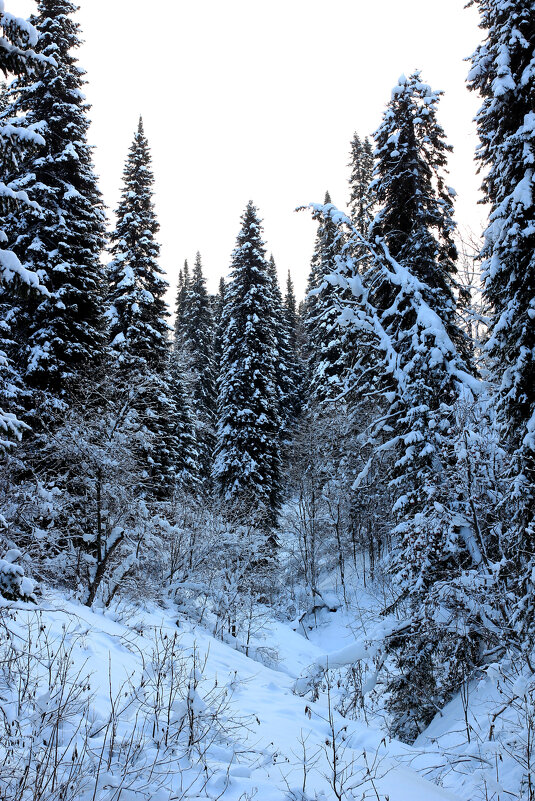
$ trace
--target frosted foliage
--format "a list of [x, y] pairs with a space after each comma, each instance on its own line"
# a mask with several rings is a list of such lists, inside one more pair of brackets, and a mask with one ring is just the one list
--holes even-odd
[[[41, 280], [9, 247], [9, 239], [4, 228], [6, 212], [23, 208], [39, 211], [39, 205], [29, 197], [28, 192], [1, 180], [0, 185], [0, 201], [2, 208], [2, 229], [0, 233], [0, 283], [8, 287], [14, 298], [13, 311], [9, 311], [10, 323], [3, 319], [0, 334], [0, 453], [11, 447], [13, 443], [21, 439], [23, 431], [28, 428], [17, 418], [20, 413], [18, 399], [21, 381], [18, 368], [13, 365], [8, 355], [11, 346], [19, 294], [25, 295], [29, 288], [37, 295], [46, 293]], [[35, 27], [26, 21], [6, 12], [3, 1], [0, 10], [0, 69], [6, 74], [34, 76], [48, 60], [37, 55], [32, 48], [36, 45], [38, 37]], [[0, 151], [5, 175], [26, 164], [28, 154], [41, 148], [46, 144], [42, 134], [43, 124], [39, 121], [31, 122], [22, 117], [12, 121], [4, 120], [0, 126]]]
[[57, 396], [68, 396], [80, 367], [98, 362], [103, 346], [102, 270], [99, 259], [104, 239], [104, 215], [91, 160], [91, 149], [87, 143], [88, 107], [82, 97], [83, 71], [77, 64], [74, 52], [79, 44], [78, 27], [72, 16], [76, 9], [72, 3], [40, 0], [32, 22], [39, 34], [35, 47], [43, 63], [43, 79], [35, 80], [34, 74], [21, 74], [10, 86], [7, 93], [9, 119], [17, 126], [22, 122], [35, 135], [27, 160], [14, 168], [10, 188], [18, 192], [27, 192], [32, 204], [20, 204], [6, 217], [6, 232], [16, 254], [24, 268], [38, 274], [40, 283], [46, 288], [46, 297], [29, 296], [21, 305], [21, 316], [16, 338], [24, 342], [22, 371], [26, 383]]
[[191, 281], [186, 263], [179, 286], [175, 327], [175, 352], [176, 358], [182, 369], [193, 404], [198, 455], [201, 472], [204, 477], [208, 477], [211, 471], [215, 439], [216, 379], [214, 344], [214, 322], [210, 301], [202, 268], [201, 254], [197, 253]]
[[535, 488], [533, 480], [535, 460], [535, 440], [533, 436], [533, 421], [535, 414], [535, 216], [534, 189], [535, 141], [535, 116], [533, 110], [535, 86], [535, 36], [533, 26], [534, 5], [530, 0], [477, 0], [485, 39], [473, 55], [469, 80], [471, 88], [478, 91], [484, 99], [477, 120], [480, 143], [477, 156], [486, 171], [483, 183], [484, 197], [491, 209], [482, 252], [486, 299], [493, 310], [487, 349], [499, 385], [497, 413], [507, 447], [514, 457], [509, 477], [511, 481], [509, 536], [509, 553], [518, 570], [519, 617], [528, 632], [532, 627], [535, 611], [532, 583], [535, 530], [534, 524]]
[[[471, 404], [482, 388], [465, 353], [465, 338], [457, 323], [454, 288], [455, 258], [451, 196], [444, 183], [447, 146], [435, 117], [438, 96], [416, 75], [400, 78], [376, 136], [377, 162], [372, 191], [378, 210], [367, 241], [352, 221], [330, 204], [312, 207], [322, 226], [333, 225], [340, 248], [334, 259], [335, 270], [323, 277], [319, 298], [331, 296], [331, 306], [326, 312], [334, 321], [332, 339], [351, 341], [354, 353], [339, 376], [339, 398], [349, 398], [355, 426], [366, 420], [356, 441], [371, 454], [353, 484], [352, 491], [360, 494], [371, 476], [385, 474], [392, 505], [388, 525], [395, 544], [390, 563], [399, 598], [407, 603], [410, 616], [407, 632], [390, 639], [387, 649], [396, 666], [388, 685], [392, 732], [410, 742], [435, 712], [431, 696], [443, 703], [451, 696], [462, 659], [452, 662], [455, 668], [442, 668], [443, 656], [434, 664], [424, 655], [457, 647], [443, 636], [442, 621], [436, 607], [450, 607], [444, 589], [456, 581], [463, 567], [477, 566], [478, 550], [472, 543], [477, 538], [467, 517], [468, 508], [451, 465], [457, 408], [463, 403]], [[466, 642], [466, 653], [473, 651], [470, 635]]]
[[16, 561], [22, 556], [21, 552], [15, 549], [11, 549], [5, 553], [3, 558], [0, 558], [0, 597], [9, 600], [27, 600], [33, 598], [34, 582], [25, 576], [23, 569]]
[[[487, 297], [496, 310], [488, 346], [489, 352], [496, 355], [502, 373], [501, 402], [502, 414], [510, 420], [510, 437], [522, 449], [526, 431], [525, 427], [534, 412], [532, 392], [527, 391], [533, 374], [533, 358], [530, 354], [534, 343], [535, 273], [535, 208], [534, 204], [535, 116], [532, 106], [534, 83], [535, 46], [532, 29], [533, 3], [526, 0], [505, 3], [493, 0], [477, 3], [487, 38], [473, 56], [473, 66], [469, 76], [470, 85], [484, 96], [477, 120], [481, 142], [478, 152], [479, 160], [490, 168], [483, 184], [484, 193], [491, 206], [490, 222], [485, 235], [483, 272]], [[529, 411], [524, 408], [525, 398], [529, 398]], [[531, 451], [529, 436], [525, 443]]]
[[[343, 252], [338, 258], [339, 270], [326, 278], [327, 282], [337, 288], [342, 299], [350, 292], [350, 299], [335, 303], [341, 326], [353, 330], [361, 342], [366, 342], [381, 355], [376, 369], [383, 375], [379, 389], [376, 383], [374, 391], [379, 416], [375, 427], [376, 435], [383, 429], [382, 452], [393, 450], [397, 453], [396, 470], [399, 477], [394, 480], [397, 497], [394, 508], [400, 519], [399, 533], [403, 534], [413, 522], [419, 534], [415, 539], [408, 537], [413, 557], [407, 561], [420, 572], [420, 582], [432, 565], [416, 555], [420, 548], [427, 549], [430, 529], [438, 536], [444, 524], [441, 505], [443, 488], [436, 484], [437, 459], [441, 461], [445, 430], [451, 425], [451, 408], [466, 392], [469, 397], [482, 391], [482, 387], [459, 354], [442, 318], [430, 305], [431, 289], [391, 255], [384, 240], [367, 244], [349, 218], [331, 205], [313, 207], [316, 214], [328, 216], [336, 225], [343, 227], [346, 241]], [[356, 244], [365, 245], [374, 264], [367, 275], [347, 278], [347, 261]], [[382, 312], [375, 306], [374, 285], [384, 288], [386, 283], [390, 288], [391, 306]], [[357, 368], [344, 376], [346, 391], [359, 391], [358, 384], [361, 379]], [[404, 478], [408, 474], [418, 475], [416, 483], [407, 485]], [[425, 383], [420, 377], [426, 375]]]

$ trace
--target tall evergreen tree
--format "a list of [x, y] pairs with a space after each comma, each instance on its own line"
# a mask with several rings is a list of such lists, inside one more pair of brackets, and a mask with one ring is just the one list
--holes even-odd
[[301, 410], [302, 402], [301, 392], [302, 394], [303, 369], [300, 350], [300, 338], [301, 321], [298, 313], [294, 287], [290, 272], [288, 272], [283, 308], [286, 332], [288, 353], [288, 368], [292, 392], [289, 402], [291, 417], [296, 421]]
[[[338, 363], [341, 353], [340, 329], [337, 323], [337, 314], [333, 306], [334, 288], [326, 278], [338, 270], [337, 257], [342, 254], [343, 238], [341, 233], [329, 216], [319, 219], [318, 228], [307, 288], [307, 295], [303, 310], [303, 316], [307, 345], [307, 367], [310, 383], [310, 398], [320, 402], [326, 399], [336, 397], [341, 389]], [[328, 191], [325, 196], [325, 205], [332, 203]]]
[[[370, 188], [373, 174], [374, 160], [372, 146], [367, 137], [363, 143], [356, 132], [351, 143], [351, 172], [349, 181], [350, 197], [348, 214], [356, 230], [365, 239], [372, 220], [372, 193]], [[348, 390], [344, 384], [344, 377], [353, 374], [356, 365], [369, 360], [370, 354], [369, 347], [364, 345], [362, 334], [356, 336], [349, 325], [338, 329], [339, 344], [336, 350], [329, 354], [329, 360], [336, 359], [330, 370], [337, 378], [340, 392]], [[363, 274], [369, 269], [369, 254], [363, 242], [357, 238], [353, 245], [354, 250], [350, 259], [341, 262], [337, 268], [337, 274], [352, 278], [358, 274]], [[346, 292], [343, 299], [339, 289], [334, 293], [338, 298], [338, 303], [347, 306], [351, 301], [351, 292]]]
[[123, 176], [122, 198], [116, 213], [117, 223], [111, 237], [111, 262], [108, 269], [109, 279], [109, 331], [112, 354], [126, 381], [139, 388], [137, 406], [140, 427], [147, 432], [141, 453], [156, 497], [168, 497], [173, 491], [180, 456], [176, 401], [180, 398], [180, 387], [176, 388], [174, 400], [169, 390], [168, 377], [170, 350], [168, 312], [165, 300], [167, 285], [158, 263], [159, 247], [156, 237], [159, 227], [152, 202], [153, 178], [149, 148], [141, 117], [127, 158]]
[[493, 311], [487, 350], [492, 359], [499, 384], [497, 411], [505, 443], [512, 457], [510, 508], [509, 555], [518, 577], [519, 617], [524, 634], [533, 642], [535, 614], [535, 591], [533, 583], [535, 564], [535, 197], [534, 193], [535, 135], [534, 115], [535, 101], [535, 39], [533, 0], [473, 0], [480, 13], [480, 25], [486, 38], [474, 53], [469, 86], [483, 96], [483, 104], [476, 119], [481, 142], [476, 155], [486, 170], [483, 185], [484, 200], [490, 205], [490, 221], [486, 231], [482, 253], [484, 286], [486, 297]]
[[[396, 642], [400, 675], [393, 681], [391, 706], [397, 734], [409, 739], [417, 735], [421, 721], [428, 722], [455, 687], [461, 659], [451, 657], [448, 676], [440, 675], [447, 637], [434, 618], [440, 592], [475, 563], [451, 511], [457, 501], [451, 479], [452, 433], [455, 427], [455, 405], [470, 384], [464, 336], [459, 325], [454, 293], [456, 264], [452, 194], [444, 182], [449, 148], [437, 119], [437, 108], [441, 93], [433, 91], [416, 72], [407, 79], [403, 75], [394, 89], [376, 137], [377, 164], [373, 189], [378, 211], [370, 229], [371, 241], [382, 241], [383, 254], [378, 253], [369, 278], [370, 298], [379, 314], [374, 323], [385, 343], [386, 369], [374, 379], [382, 391], [386, 437], [394, 429], [395, 458], [391, 484], [400, 545], [394, 565], [402, 596], [409, 599], [412, 616], [411, 635]], [[466, 660], [472, 659], [471, 632], [467, 631]], [[455, 637], [451, 649], [458, 650]]]
[[225, 303], [226, 287], [225, 281], [222, 276], [219, 283], [218, 292], [213, 301], [214, 335], [214, 355], [216, 367], [216, 378], [218, 377], [222, 353], [223, 329], [222, 331], [223, 311]]
[[110, 342], [118, 361], [146, 367], [158, 374], [163, 374], [167, 364], [168, 354], [168, 312], [164, 297], [167, 285], [158, 262], [160, 249], [156, 238], [159, 228], [152, 200], [154, 178], [151, 169], [151, 158], [148, 142], [144, 133], [143, 122], [141, 117], [125, 165], [120, 203], [116, 211], [117, 223], [111, 237], [110, 252], [113, 258], [108, 268], [109, 278], [109, 305]]
[[231, 281], [226, 290], [223, 314], [224, 333], [218, 404], [218, 428], [214, 477], [222, 497], [231, 508], [248, 512], [270, 527], [275, 521], [281, 498], [279, 440], [280, 425], [276, 384], [276, 346], [273, 323], [271, 283], [262, 235], [262, 228], [256, 207], [250, 201], [242, 217], [242, 226], [232, 258]]
[[[6, 217], [10, 214], [15, 216], [32, 203], [26, 192], [14, 188], [10, 183], [13, 174], [27, 164], [30, 155], [46, 144], [39, 131], [44, 127], [42, 121], [31, 123], [24, 117], [9, 120], [7, 94], [3, 83], [1, 97], [2, 127], [0, 134], [0, 345], [0, 453], [11, 447], [14, 440], [20, 440], [25, 426], [21, 421], [23, 385], [14, 337], [29, 291], [38, 296], [47, 290], [40, 286], [38, 276], [23, 266], [13, 250], [9, 249], [9, 241], [5, 229]], [[0, 69], [6, 74], [35, 78], [48, 66], [48, 59], [37, 55], [34, 50], [38, 37], [37, 30], [27, 22], [6, 12], [2, 1], [0, 7]]]
[[87, 143], [88, 106], [83, 98], [84, 72], [78, 65], [73, 50], [80, 45], [78, 24], [71, 18], [77, 7], [68, 0], [39, 0], [37, 14], [31, 19], [39, 33], [35, 51], [48, 60], [45, 78], [35, 81], [30, 75], [16, 79], [11, 88], [12, 114], [21, 114], [29, 124], [37, 125], [44, 119], [43, 133], [47, 144], [19, 175], [12, 175], [11, 186], [29, 192], [40, 208], [28, 207], [8, 220], [7, 229], [15, 252], [26, 267], [39, 274], [49, 294], [29, 301], [19, 325], [18, 339], [25, 370], [25, 381], [57, 398], [67, 398], [80, 372], [101, 359], [105, 340], [103, 317], [103, 273], [99, 259], [104, 242], [104, 211], [91, 160], [91, 149]]
[[351, 159], [349, 164], [351, 171], [349, 182], [350, 191], [349, 208], [349, 215], [358, 231], [365, 237], [372, 218], [370, 211], [370, 196], [369, 189], [373, 173], [373, 152], [370, 140], [366, 137], [363, 143], [359, 136], [355, 131], [351, 144]]
[[377, 162], [373, 190], [378, 212], [372, 224], [363, 273], [350, 265], [363, 241], [358, 228], [329, 204], [319, 209], [320, 216], [348, 232], [336, 273], [332, 277], [334, 311], [339, 325], [350, 330], [350, 339], [359, 343], [360, 353], [343, 385], [353, 384], [354, 394], [348, 396], [356, 425], [362, 415], [364, 425], [357, 432], [360, 443], [371, 456], [352, 488], [358, 494], [360, 483], [370, 474], [389, 471], [388, 494], [392, 497], [390, 529], [395, 548], [391, 564], [398, 590], [397, 604], [404, 603], [404, 613], [409, 619], [398, 636], [389, 638], [389, 647], [396, 669], [389, 681], [389, 703], [395, 735], [411, 741], [455, 691], [462, 676], [477, 662], [483, 627], [473, 620], [473, 604], [467, 596], [466, 571], [473, 571], [475, 584], [479, 567], [478, 552], [485, 553], [484, 543], [471, 547], [483, 533], [471, 523], [469, 500], [457, 482], [454, 453], [457, 406], [479, 387], [465, 356], [464, 338], [457, 321], [455, 294], [455, 256], [451, 194], [445, 187], [446, 156], [449, 149], [436, 116], [440, 97], [416, 73], [407, 79], [403, 75], [393, 92], [376, 137]]
[[406, 265], [413, 275], [425, 283], [432, 296], [430, 306], [436, 310], [457, 345], [464, 344], [457, 325], [456, 305], [454, 297], [457, 251], [453, 238], [455, 227], [453, 219], [453, 191], [446, 185], [445, 174], [448, 153], [453, 149], [445, 141], [443, 130], [437, 121], [436, 112], [441, 93], [432, 91], [416, 71], [409, 79], [402, 75], [394, 89], [381, 125], [376, 134], [377, 165], [372, 190], [372, 198], [379, 208], [371, 226], [370, 238], [383, 237], [390, 253], [401, 264]]
[[201, 255], [197, 253], [191, 281], [185, 264], [184, 298], [181, 305], [179, 320], [177, 315], [177, 332], [180, 339], [181, 361], [190, 376], [190, 387], [194, 414], [200, 470], [203, 477], [208, 478], [211, 473], [215, 436], [216, 407], [217, 403], [214, 349], [214, 325], [210, 303], [202, 268]]
[[182, 338], [184, 334], [184, 315], [186, 307], [186, 300], [190, 285], [190, 278], [188, 262], [189, 261], [185, 260], [183, 269], [180, 269], [177, 290], [175, 306], [175, 349], [182, 350]]
[[289, 343], [292, 352], [295, 356], [297, 353], [298, 329], [298, 318], [297, 305], [294, 286], [290, 271], [288, 271], [286, 285], [286, 290], [284, 298], [284, 311]]
[[268, 272], [271, 283], [271, 302], [273, 325], [273, 330], [276, 348], [275, 369], [275, 380], [279, 402], [279, 413], [283, 427], [287, 426], [291, 420], [296, 388], [294, 382], [290, 364], [290, 353], [289, 334], [287, 328], [282, 296], [278, 280], [276, 264], [272, 254], [268, 264]]

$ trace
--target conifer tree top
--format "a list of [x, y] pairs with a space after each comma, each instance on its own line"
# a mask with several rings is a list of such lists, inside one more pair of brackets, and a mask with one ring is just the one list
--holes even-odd
[[374, 201], [380, 209], [372, 222], [371, 237], [385, 236], [391, 255], [400, 262], [410, 263], [412, 272], [430, 287], [439, 288], [448, 310], [443, 309], [443, 316], [451, 313], [453, 305], [453, 276], [456, 272], [457, 251], [453, 239], [455, 224], [453, 217], [453, 198], [455, 193], [446, 183], [447, 155], [453, 148], [446, 142], [444, 132], [437, 119], [437, 107], [443, 92], [434, 90], [424, 82], [418, 70], [408, 78], [403, 74], [394, 88], [381, 125], [375, 134], [377, 159], [371, 189]]
[[109, 265], [110, 288], [110, 319], [112, 344], [128, 358], [145, 360], [157, 372], [165, 369], [168, 353], [168, 326], [165, 319], [169, 314], [165, 300], [167, 284], [158, 263], [160, 248], [155, 236], [159, 230], [152, 199], [154, 177], [151, 168], [151, 159], [149, 147], [141, 117], [127, 158], [123, 175], [123, 185], [121, 201], [117, 209], [117, 225], [111, 236], [113, 261]]

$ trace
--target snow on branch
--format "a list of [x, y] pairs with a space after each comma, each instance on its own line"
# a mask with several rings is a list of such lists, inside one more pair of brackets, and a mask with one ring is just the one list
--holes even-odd
[[12, 251], [0, 249], [0, 274], [3, 280], [7, 282], [11, 281], [17, 278], [23, 283], [37, 290], [42, 294], [49, 296], [49, 293], [45, 286], [40, 285], [39, 280], [37, 275], [23, 266], [17, 256]]
[[[440, 317], [429, 305], [425, 299], [424, 294], [431, 291], [427, 285], [415, 276], [392, 256], [384, 239], [377, 237], [375, 242], [370, 242], [357, 230], [348, 216], [331, 204], [309, 204], [315, 218], [328, 218], [345, 233], [345, 242], [342, 256], [337, 256], [339, 270], [325, 278], [325, 282], [350, 291], [359, 308], [360, 315], [348, 315], [346, 301], [341, 301], [339, 323], [347, 326], [348, 320], [361, 329], [373, 332], [378, 347], [384, 354], [385, 368], [395, 381], [401, 395], [408, 389], [409, 375], [404, 368], [402, 354], [398, 341], [393, 339], [384, 323], [386, 313], [377, 309], [370, 299], [370, 288], [377, 279], [377, 269], [382, 280], [399, 289], [398, 298], [411, 305], [415, 318], [412, 337], [423, 346], [429, 337], [433, 338], [433, 358], [437, 363], [443, 362], [447, 374], [454, 377], [459, 386], [478, 396], [484, 389], [482, 382], [468, 372]], [[364, 249], [372, 259], [372, 270], [362, 276], [356, 269], [348, 270], [348, 266], [355, 267], [356, 261], [353, 252]]]
[[16, 16], [4, 10], [5, 7], [4, 0], [0, 0], [0, 12], [1, 16], [0, 23], [4, 28], [9, 26], [14, 27], [26, 37], [27, 43], [31, 48], [36, 46], [38, 39], [38, 33], [35, 27], [31, 23], [24, 19]]
[[40, 134], [38, 129], [44, 125], [42, 123], [33, 124], [23, 128], [21, 125], [14, 125], [10, 123], [0, 125], [0, 138], [5, 139], [15, 139], [25, 143], [37, 146], [43, 146], [47, 143], [41, 134]]

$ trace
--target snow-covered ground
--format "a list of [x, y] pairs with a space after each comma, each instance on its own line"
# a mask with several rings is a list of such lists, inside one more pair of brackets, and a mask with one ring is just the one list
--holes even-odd
[[[91, 746], [90, 765], [77, 792], [79, 798], [117, 799], [121, 775], [128, 773], [133, 788], [121, 791], [121, 799], [223, 798], [227, 801], [252, 798], [268, 801], [305, 797], [335, 798], [338, 791], [346, 798], [389, 798], [398, 801], [426, 801], [461, 798], [428, 782], [407, 765], [408, 746], [386, 741], [381, 733], [359, 722], [346, 721], [330, 708], [324, 693], [315, 703], [292, 692], [297, 678], [326, 659], [330, 650], [349, 634], [337, 618], [311, 633], [310, 639], [275, 620], [265, 624], [261, 645], [274, 666], [269, 667], [209, 635], [206, 630], [178, 617], [171, 607], [97, 613], [57, 595], [49, 597], [38, 613], [29, 607], [8, 624], [16, 647], [24, 647], [31, 629], [32, 650], [39, 655], [41, 681], [34, 713], [51, 711], [58, 702], [59, 684], [48, 690], [51, 661], [62, 652], [70, 655], [63, 682], [84, 688], [67, 714], [58, 738], [58, 749], [65, 749], [65, 761], [88, 732]], [[95, 779], [99, 759], [106, 762], [113, 724], [122, 743], [131, 738], [133, 750], [138, 749], [137, 764], [130, 754], [128, 772], [117, 753]], [[166, 708], [171, 666], [162, 653], [174, 638], [176, 685], [182, 684], [167, 715]], [[4, 680], [0, 695], [5, 716], [13, 725], [18, 715], [14, 689]], [[184, 734], [196, 727], [206, 735], [206, 743], [188, 743]], [[304, 780], [303, 747], [306, 752], [305, 796], [299, 795]], [[167, 747], [164, 742], [166, 725], [170, 731]], [[22, 730], [30, 724], [29, 719], [21, 722]], [[43, 724], [43, 737], [51, 736]], [[116, 718], [109, 728], [110, 713]], [[333, 761], [339, 774], [334, 778]]]
[[[316, 700], [308, 685], [326, 665], [336, 667], [370, 655], [359, 632], [374, 625], [370, 610], [374, 599], [363, 594], [361, 607], [320, 613], [317, 626], [306, 628], [265, 617], [260, 633], [251, 641], [247, 656], [230, 642], [215, 639], [206, 629], [178, 615], [174, 607], [118, 605], [112, 610], [92, 611], [55, 593], [35, 608], [18, 604], [16, 615], [2, 610], [3, 655], [20, 653], [16, 669], [9, 670], [5, 660], [0, 675], [0, 705], [7, 732], [0, 740], [0, 798], [76, 799], [80, 801], [207, 799], [274, 801], [320, 799], [374, 799], [378, 801], [468, 801], [522, 797], [507, 788], [518, 787], [519, 767], [504, 751], [497, 729], [506, 725], [507, 710], [493, 720], [493, 736], [489, 739], [491, 718], [505, 698], [497, 691], [498, 676], [489, 676], [469, 688], [469, 725], [471, 740], [468, 744], [463, 696], [455, 699], [412, 747], [387, 738], [376, 721], [343, 719], [334, 709], [335, 686], [325, 691], [325, 682]], [[36, 773], [25, 794], [14, 795], [15, 779], [23, 764]], [[26, 688], [20, 686], [28, 650], [35, 656], [26, 672], [33, 677]], [[39, 785], [46, 769], [56, 776]]]

